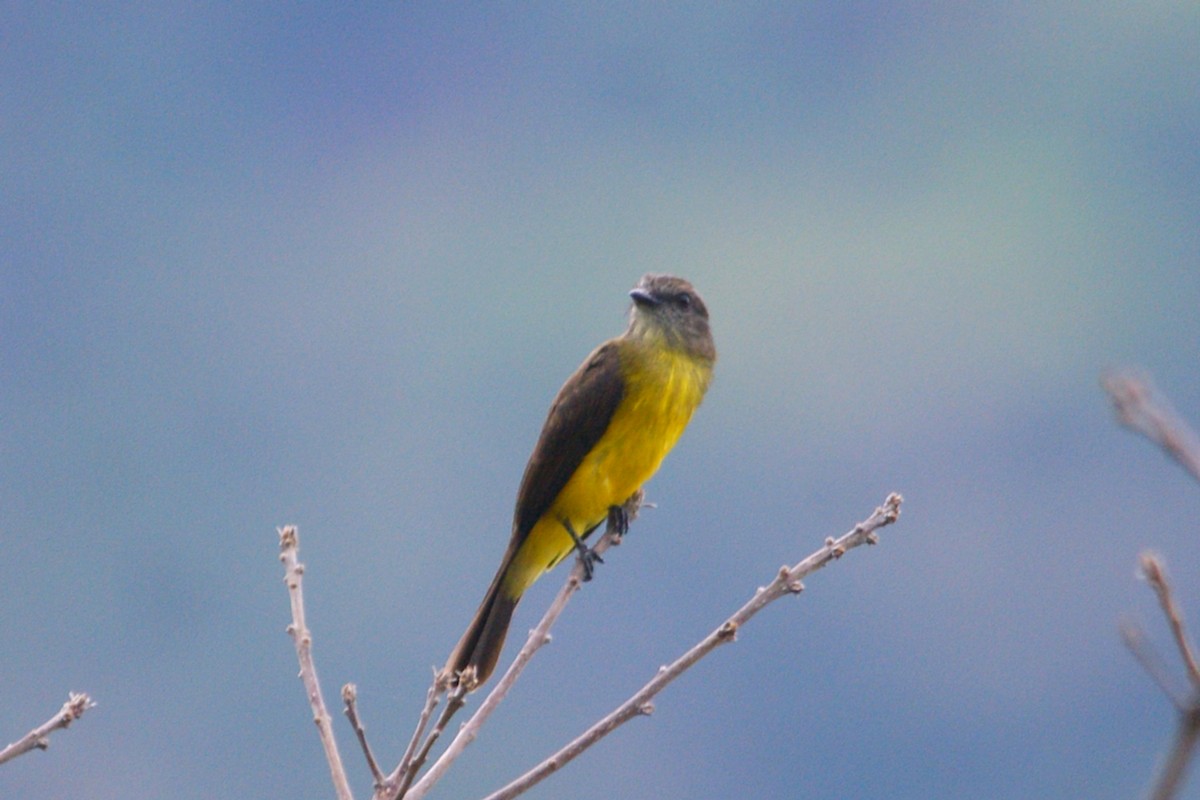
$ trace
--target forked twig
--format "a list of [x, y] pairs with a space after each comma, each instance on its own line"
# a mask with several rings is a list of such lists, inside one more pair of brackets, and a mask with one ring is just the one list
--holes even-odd
[[[1154, 590], [1184, 664], [1190, 688], [1185, 697], [1174, 689], [1158, 655], [1148, 646], [1141, 630], [1130, 623], [1122, 624], [1122, 634], [1127, 646], [1180, 712], [1175, 738], [1167, 757], [1159, 770], [1149, 795], [1154, 800], [1170, 800], [1180, 789], [1200, 738], [1200, 671], [1194, 649], [1188, 639], [1183, 619], [1160, 559], [1150, 553], [1143, 553], [1139, 560], [1141, 573]], [[1200, 482], [1200, 442], [1195, 433], [1152, 389], [1149, 381], [1126, 372], [1105, 374], [1101, 382], [1112, 401], [1120, 422], [1158, 445]]]
[[390, 793], [391, 786], [400, 784], [409, 785], [413, 779], [409, 776], [415, 775], [414, 760], [424, 732], [445, 689], [440, 680], [438, 670], [434, 669], [433, 680], [427, 694], [425, 703], [420, 714], [413, 734], [398, 765], [392, 774], [384, 783]]
[[1176, 603], [1161, 560], [1152, 553], [1146, 552], [1140, 556], [1140, 571], [1155, 592], [1164, 615], [1167, 620], [1177, 647], [1187, 670], [1188, 678], [1192, 685], [1194, 691], [1200, 691], [1200, 672], [1194, 650], [1188, 639], [1181, 611]]
[[409, 789], [420, 770], [424, 766], [433, 747], [447, 727], [450, 720], [465, 704], [467, 691], [465, 684], [460, 684], [447, 693], [447, 705], [420, 749], [408, 766], [407, 771], [400, 773], [398, 786], [388, 794], [389, 800], [406, 797]]
[[[585, 570], [582, 560], [577, 559], [567, 579], [539, 623], [530, 633], [525, 643], [509, 667], [474, 714], [464, 724], [447, 748], [430, 769], [404, 796], [406, 800], [421, 800], [471, 742], [476, 738], [481, 727], [503, 700], [538, 649], [550, 640], [549, 632], [574, 594], [582, 586]], [[621, 542], [621, 534], [617, 517], [610, 517], [605, 532], [592, 548], [593, 553], [600, 555]], [[623, 507], [625, 525], [632, 524], [643, 506], [644, 494], [639, 490]]]
[[1183, 696], [1173, 689], [1157, 655], [1150, 659], [1144, 636], [1136, 626], [1128, 626], [1132, 631], [1122, 630], [1126, 643], [1139, 661], [1176, 707], [1179, 713], [1179, 721], [1174, 741], [1166, 758], [1159, 769], [1149, 796], [1153, 800], [1168, 800], [1176, 795], [1181, 788], [1197, 744], [1200, 740], [1200, 676], [1193, 647], [1188, 639], [1185, 625], [1161, 560], [1149, 552], [1140, 555], [1140, 572], [1154, 590], [1186, 669], [1191, 690]]
[[[803, 591], [803, 578], [856, 547], [877, 542], [875, 531], [897, 520], [902, 498], [893, 493], [873, 515], [840, 538], [828, 538], [823, 547], [793, 566], [783, 566], [770, 584], [757, 590], [753, 597], [713, 632], [671, 664], [664, 667], [631, 698], [537, 767], [491, 796], [489, 800], [515, 797], [580, 754], [629, 719], [653, 711], [652, 700], [663, 688], [719, 645], [734, 640], [739, 629], [764, 607], [780, 597]], [[583, 581], [584, 564], [577, 561], [554, 601], [502, 677], [421, 780], [414, 780], [453, 714], [464, 704], [467, 692], [460, 687], [447, 693], [447, 706], [424, 741], [418, 745], [441, 695], [436, 678], [414, 733], [399, 766], [385, 777], [371, 750], [357, 710], [355, 688], [348, 684], [343, 690], [343, 701], [375, 782], [374, 800], [421, 800], [474, 739], [538, 649], [548, 642], [551, 628]], [[325, 750], [339, 800], [349, 800], [351, 795], [312, 662], [310, 635], [304, 621], [302, 586], [303, 567], [296, 558], [298, 543], [294, 526], [280, 530], [281, 554], [293, 610], [293, 622], [288, 629], [295, 641], [301, 672]], [[615, 516], [593, 549], [598, 554], [620, 543], [620, 533]], [[643, 500], [640, 493], [624, 508], [629, 521], [635, 518]]]
[[739, 630], [756, 614], [770, 603], [784, 596], [801, 592], [804, 588], [802, 579], [854, 548], [864, 544], [874, 544], [877, 540], [875, 531], [896, 521], [902, 500], [900, 494], [892, 493], [869, 518], [838, 539], [829, 538], [821, 548], [792, 567], [785, 566], [780, 569], [771, 583], [757, 590], [754, 596], [721, 625], [669, 665], [660, 668], [650, 681], [623, 703], [575, 739], [528, 772], [489, 796], [485, 800], [508, 800], [521, 794], [569, 762], [624, 723], [637, 716], [650, 714], [653, 710], [652, 698], [702, 658], [722, 644], [734, 641]]

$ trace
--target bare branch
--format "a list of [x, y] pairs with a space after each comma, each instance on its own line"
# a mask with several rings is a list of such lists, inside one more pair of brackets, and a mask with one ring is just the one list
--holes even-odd
[[1181, 611], [1175, 602], [1171, 588], [1160, 559], [1152, 553], [1144, 552], [1140, 557], [1140, 568], [1143, 575], [1155, 591], [1187, 670], [1194, 691], [1200, 691], [1200, 672], [1193, 648], [1188, 639]]
[[447, 693], [447, 705], [422, 746], [406, 770], [400, 774], [399, 786], [387, 794], [388, 799], [405, 797], [416, 776], [427, 760], [432, 748], [446, 728], [450, 720], [465, 704], [466, 696], [469, 690], [467, 684], [460, 682], [456, 687]]
[[[435, 666], [433, 673], [433, 679], [427, 694], [426, 701], [413, 734], [401, 760], [396, 769], [383, 785], [387, 797], [392, 797], [391, 787], [401, 785], [410, 785], [418, 767], [413, 767], [414, 759], [424, 731], [441, 696], [445, 689], [439, 678], [439, 672]], [[379, 787], [377, 787], [377, 798], [379, 795]]]
[[[503, 700], [536, 652], [550, 640], [550, 631], [571, 598], [584, 582], [584, 564], [577, 558], [567, 579], [541, 620], [533, 630], [507, 670], [472, 717], [465, 723], [445, 751], [421, 780], [414, 784], [404, 797], [408, 800], [420, 800], [445, 773], [456, 759], [477, 736], [481, 727]], [[601, 555], [613, 546], [619, 545], [621, 540], [617, 518], [610, 517], [605, 532], [591, 550], [597, 555]], [[623, 507], [626, 524], [632, 524], [643, 506], [644, 496], [640, 489]]]
[[1149, 796], [1153, 800], [1169, 800], [1178, 794], [1200, 738], [1200, 671], [1179, 609], [1160, 559], [1152, 553], [1145, 552], [1139, 557], [1140, 571], [1155, 592], [1187, 671], [1192, 690], [1185, 699], [1169, 686], [1159, 659], [1151, 661], [1144, 657], [1146, 649], [1144, 642], [1132, 641], [1129, 633], [1123, 630], [1127, 643], [1139, 660], [1176, 706], [1179, 712], [1179, 722], [1172, 746], [1158, 773]]
[[332, 729], [332, 720], [323, 699], [312, 654], [312, 636], [306, 625], [302, 589], [304, 567], [298, 560], [298, 533], [296, 527], [288, 525], [279, 530], [281, 554], [280, 559], [285, 568], [285, 580], [290, 598], [293, 621], [287, 629], [294, 642], [300, 666], [299, 676], [304, 685], [329, 767], [336, 794], [339, 800], [352, 800], [352, 794]]
[[[345, 707], [375, 782], [374, 800], [421, 800], [472, 741], [538, 649], [548, 641], [551, 628], [583, 581], [584, 565], [577, 561], [558, 595], [500, 680], [472, 717], [463, 726], [443, 754], [419, 781], [414, 780], [452, 716], [465, 703], [466, 688], [448, 692], [447, 705], [423, 743], [418, 744], [443, 691], [435, 678], [416, 729], [399, 766], [385, 778], [367, 742], [365, 729], [357, 712], [355, 687], [348, 685], [342, 690]], [[661, 669], [654, 679], [630, 700], [531, 773], [493, 796], [513, 797], [570, 760], [631, 717], [652, 712], [650, 698], [717, 645], [735, 639], [738, 628], [774, 599], [804, 589], [800, 579], [861, 544], [875, 543], [875, 530], [897, 520], [901, 498], [893, 493], [875, 514], [839, 539], [827, 539], [823, 548], [794, 566], [781, 568], [772, 584], [758, 590], [753, 598], [712, 634], [671, 665]], [[280, 530], [281, 550], [294, 620], [288, 629], [296, 644], [301, 673], [312, 706], [339, 800], [349, 800], [351, 794], [320, 690], [311, 654], [312, 640], [305, 623], [302, 593], [303, 566], [297, 560], [298, 540], [294, 526]], [[599, 554], [620, 543], [619, 517], [614, 516], [593, 551]], [[628, 521], [635, 518], [643, 500], [640, 493], [624, 507]]]
[[1141, 627], [1129, 619], [1124, 619], [1119, 622], [1119, 632], [1126, 646], [1151, 678], [1182, 714], [1191, 706], [1191, 700], [1169, 673], [1162, 657], [1150, 643]]
[[54, 716], [0, 751], [0, 765], [34, 749], [46, 750], [49, 746], [49, 735], [56, 730], [65, 729], [75, 720], [80, 718], [86, 710], [96, 705], [87, 694], [70, 692], [68, 700]]
[[378, 788], [383, 785], [384, 777], [366, 737], [365, 727], [361, 721], [357, 709], [357, 687], [352, 683], [347, 683], [342, 690], [342, 696], [344, 704], [344, 711], [354, 729], [369, 769], [372, 775], [375, 787]]
[[1123, 425], [1143, 435], [1160, 447], [1186, 469], [1196, 480], [1200, 482], [1200, 439], [1187, 423], [1182, 420], [1154, 390], [1149, 381], [1126, 372], [1115, 372], [1104, 375], [1101, 380], [1102, 386], [1111, 398], [1119, 420]]
[[1180, 715], [1179, 724], [1171, 750], [1163, 763], [1149, 797], [1153, 800], [1169, 800], [1177, 795], [1181, 788], [1196, 745], [1200, 738], [1200, 708], [1193, 708]]
[[[1157, 776], [1149, 795], [1154, 800], [1169, 800], [1182, 788], [1183, 780], [1200, 738], [1200, 671], [1194, 649], [1189, 641], [1183, 619], [1160, 559], [1152, 553], [1143, 552], [1139, 558], [1140, 571], [1155, 592], [1185, 666], [1191, 690], [1184, 697], [1175, 687], [1157, 653], [1148, 645], [1140, 628], [1128, 622], [1121, 624], [1121, 633], [1130, 650], [1179, 711], [1179, 723], [1172, 747]], [[1111, 373], [1102, 377], [1101, 382], [1112, 401], [1120, 423], [1150, 439], [1186, 469], [1196, 480], [1200, 481], [1200, 440], [1188, 425], [1171, 410], [1165, 400], [1158, 398], [1147, 380], [1128, 373]]]
[[801, 579], [862, 544], [873, 544], [877, 541], [875, 531], [896, 521], [902, 500], [900, 494], [892, 493], [869, 518], [838, 539], [828, 538], [823, 547], [791, 567], [783, 566], [770, 584], [757, 590], [753, 597], [716, 629], [671, 664], [660, 668], [654, 677], [636, 693], [589, 729], [521, 777], [489, 796], [485, 800], [508, 800], [521, 794], [563, 766], [624, 723], [636, 716], [650, 714], [653, 710], [652, 698], [699, 660], [722, 644], [736, 640], [737, 631], [764, 607], [782, 596], [798, 593], [804, 589]]

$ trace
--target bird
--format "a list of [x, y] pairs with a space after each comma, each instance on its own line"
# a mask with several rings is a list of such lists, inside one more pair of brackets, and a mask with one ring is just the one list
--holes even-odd
[[631, 300], [627, 330], [595, 348], [560, 388], [550, 408], [519, 485], [508, 546], [480, 606], [437, 677], [439, 686], [473, 691], [487, 680], [496, 667], [515, 608], [525, 592], [538, 578], [576, 550], [584, 558], [585, 580], [590, 578], [595, 557], [583, 542], [613, 514], [619, 526], [626, 524], [622, 506], [652, 477], [682, 434], [710, 385], [717, 356], [705, 303], [689, 281], [670, 275], [646, 274], [629, 293]]

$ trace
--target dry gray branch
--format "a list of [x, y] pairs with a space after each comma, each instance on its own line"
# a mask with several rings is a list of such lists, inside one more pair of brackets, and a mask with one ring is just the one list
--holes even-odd
[[352, 800], [352, 795], [333, 731], [331, 718], [324, 701], [320, 687], [312, 654], [312, 636], [306, 625], [302, 588], [304, 566], [298, 560], [298, 533], [295, 526], [289, 525], [279, 530], [280, 544], [280, 559], [285, 568], [285, 578], [290, 600], [293, 620], [287, 629], [294, 642], [300, 667], [299, 677], [303, 682], [327, 761], [338, 800]]
[[70, 692], [68, 700], [54, 716], [0, 751], [0, 765], [34, 749], [46, 750], [49, 746], [49, 735], [56, 730], [67, 728], [73, 721], [80, 718], [86, 710], [96, 705], [87, 694]]
[[1147, 673], [1180, 712], [1185, 712], [1191, 701], [1189, 693], [1180, 688], [1178, 681], [1170, 674], [1163, 658], [1149, 641], [1143, 629], [1130, 619], [1124, 618], [1118, 624], [1120, 634], [1125, 645]]
[[422, 746], [405, 771], [401, 771], [398, 766], [399, 781], [394, 790], [390, 790], [389, 798], [400, 798], [405, 797], [416, 776], [427, 761], [430, 752], [447, 727], [450, 720], [465, 704], [468, 689], [466, 683], [461, 683], [447, 693], [447, 705]]
[[1149, 796], [1153, 800], [1170, 800], [1175, 797], [1181, 789], [1197, 743], [1200, 739], [1200, 707], [1194, 707], [1180, 714], [1176, 735], [1171, 748], [1159, 771], [1155, 784]]
[[1160, 767], [1148, 796], [1154, 800], [1169, 800], [1177, 795], [1182, 787], [1197, 744], [1200, 740], [1200, 670], [1172, 589], [1161, 560], [1153, 554], [1146, 552], [1139, 557], [1140, 572], [1154, 590], [1186, 669], [1190, 690], [1183, 696], [1172, 689], [1157, 659], [1148, 659], [1146, 653], [1147, 647], [1139, 630], [1135, 637], [1125, 633], [1126, 643], [1178, 710], [1179, 718], [1175, 737], [1169, 752]]
[[390, 777], [384, 781], [382, 787], [377, 786], [377, 797], [381, 788], [386, 790], [387, 796], [391, 796], [392, 787], [403, 785], [410, 785], [415, 775], [414, 760], [417, 756], [417, 750], [421, 743], [424, 732], [445, 688], [439, 678], [439, 671], [435, 666], [431, 686], [427, 692], [426, 701], [418, 718], [418, 722], [398, 766]]
[[[343, 701], [376, 784], [373, 800], [422, 800], [470, 743], [511, 688], [537, 650], [550, 640], [549, 631], [583, 581], [584, 565], [578, 560], [557, 596], [495, 687], [425, 775], [414, 780], [451, 717], [465, 703], [466, 689], [448, 692], [447, 706], [424, 741], [417, 747], [441, 694], [435, 677], [415, 732], [401, 762], [392, 773], [384, 777], [366, 740], [365, 730], [357, 713], [355, 688], [348, 684], [343, 690]], [[770, 584], [759, 589], [754, 596], [715, 631], [670, 665], [661, 668], [652, 680], [621, 706], [533, 770], [491, 796], [492, 800], [516, 796], [565, 764], [633, 716], [651, 713], [653, 696], [718, 645], [735, 640], [737, 631], [761, 609], [781, 596], [802, 592], [802, 579], [859, 545], [876, 543], [875, 531], [897, 520], [902, 497], [893, 493], [873, 515], [840, 538], [828, 538], [823, 547], [792, 567], [783, 566]], [[318, 683], [311, 652], [312, 638], [305, 624], [302, 591], [303, 565], [297, 561], [298, 539], [294, 526], [280, 529], [281, 554], [294, 618], [288, 629], [295, 642], [303, 679], [340, 800], [350, 800], [351, 794]], [[620, 543], [620, 534], [612, 521], [593, 549], [598, 555]], [[624, 508], [631, 522], [643, 505], [640, 492]]]
[[723, 623], [672, 663], [660, 668], [654, 677], [627, 700], [575, 739], [525, 774], [489, 796], [485, 800], [508, 800], [521, 794], [569, 762], [624, 723], [636, 716], [649, 714], [654, 709], [651, 701], [659, 692], [702, 658], [722, 644], [734, 641], [739, 630], [764, 607], [783, 596], [800, 593], [803, 589], [802, 579], [861, 544], [873, 544], [877, 541], [875, 531], [896, 521], [903, 497], [893, 492], [869, 518], [838, 539], [828, 538], [822, 548], [793, 566], [781, 568], [771, 583], [758, 589], [752, 598]]
[[1119, 420], [1123, 425], [1141, 434], [1160, 447], [1190, 473], [1196, 480], [1200, 482], [1200, 438], [1171, 408], [1168, 402], [1157, 393], [1148, 379], [1136, 376], [1130, 372], [1111, 372], [1102, 377], [1101, 384], [1110, 397]]
[[1181, 611], [1174, 599], [1173, 592], [1166, 576], [1165, 569], [1159, 557], [1149, 552], [1144, 552], [1139, 559], [1141, 573], [1155, 592], [1185, 666], [1194, 691], [1200, 691], [1200, 673], [1193, 647], [1189, 641]]
[[376, 789], [383, 785], [384, 777], [366, 737], [365, 726], [362, 722], [357, 709], [357, 688], [352, 682], [343, 686], [342, 695], [344, 706], [344, 711], [355, 732], [369, 769], [372, 775]]
[[[425, 775], [404, 796], [406, 800], [421, 800], [477, 736], [482, 726], [507, 695], [512, 686], [537, 651], [550, 640], [550, 631], [571, 598], [582, 586], [585, 570], [581, 560], [577, 559], [567, 579], [541, 620], [530, 633], [525, 643], [507, 670], [477, 710], [462, 727], [445, 751]], [[605, 532], [592, 548], [595, 555], [601, 555], [622, 540], [614, 518], [610, 518]], [[639, 490], [623, 507], [626, 524], [632, 524], [644, 504], [644, 493]], [[376, 800], [392, 800], [392, 798], [376, 798]]]
[[[1158, 656], [1148, 645], [1140, 628], [1129, 623], [1122, 624], [1122, 634], [1127, 646], [1180, 712], [1177, 731], [1169, 753], [1159, 769], [1148, 796], [1156, 800], [1168, 800], [1176, 796], [1182, 785], [1200, 737], [1200, 668], [1160, 558], [1144, 552], [1139, 559], [1141, 573], [1155, 592], [1186, 670], [1190, 690], [1184, 696], [1174, 689]], [[1200, 482], [1200, 441], [1194, 432], [1153, 389], [1148, 379], [1125, 372], [1113, 372], [1102, 377], [1101, 384], [1112, 400], [1119, 422], [1158, 445]]]

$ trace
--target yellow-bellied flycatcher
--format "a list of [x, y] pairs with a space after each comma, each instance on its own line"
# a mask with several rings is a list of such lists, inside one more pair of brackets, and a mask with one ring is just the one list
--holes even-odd
[[611, 509], [618, 509], [650, 478], [681, 435], [709, 385], [716, 356], [705, 304], [688, 281], [672, 276], [646, 275], [630, 293], [633, 302], [627, 331], [596, 348], [557, 393], [522, 479], [517, 497], [510, 542], [496, 574], [473, 619], [439, 675], [443, 686], [463, 685], [471, 691], [486, 680], [495, 668], [516, 604], [532, 583], [577, 548], [587, 553], [582, 541], [608, 518]]

